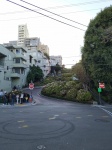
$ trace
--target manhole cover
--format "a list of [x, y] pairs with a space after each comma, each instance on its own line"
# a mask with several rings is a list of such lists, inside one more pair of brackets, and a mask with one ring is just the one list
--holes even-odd
[[105, 119], [95, 119], [96, 122], [102, 122], [106, 123], [111, 122], [109, 120]]

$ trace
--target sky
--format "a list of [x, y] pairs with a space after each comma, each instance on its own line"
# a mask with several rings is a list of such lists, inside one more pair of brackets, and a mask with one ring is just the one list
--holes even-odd
[[[70, 19], [70, 20], [65, 19], [47, 12], [43, 10], [25, 3], [20, 0], [9, 0], [11, 1], [4, 0], [0, 0], [0, 44], [6, 43], [13, 40], [17, 40], [18, 36], [18, 25], [25, 24], [27, 24], [28, 29], [30, 38], [31, 37], [39, 37], [41, 41], [42, 44], [48, 45], [49, 49], [49, 54], [55, 56], [61, 55], [63, 60], [62, 63], [66, 66], [64, 67], [69, 68], [80, 61], [81, 59], [81, 47], [83, 46], [84, 42], [84, 38], [85, 32], [90, 21], [90, 20], [95, 18], [98, 13], [106, 7], [108, 7], [112, 4], [112, 0], [23, 0], [25, 1], [49, 11], [64, 17]], [[10, 2], [10, 1], [15, 2], [22, 6], [27, 7], [27, 9], [16, 5]]]

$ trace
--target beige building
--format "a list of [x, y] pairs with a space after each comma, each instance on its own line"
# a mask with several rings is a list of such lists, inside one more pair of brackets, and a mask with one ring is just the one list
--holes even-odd
[[40, 50], [44, 53], [45, 53], [49, 55], [49, 47], [46, 45], [42, 44], [39, 46], [39, 50]]

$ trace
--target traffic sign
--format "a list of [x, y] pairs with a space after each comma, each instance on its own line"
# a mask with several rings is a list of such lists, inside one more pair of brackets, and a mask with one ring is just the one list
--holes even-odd
[[34, 83], [29, 83], [29, 89], [33, 89], [34, 87]]
[[103, 83], [99, 83], [99, 88], [105, 88], [105, 84]]
[[98, 88], [98, 92], [102, 92], [102, 89], [100, 88]]

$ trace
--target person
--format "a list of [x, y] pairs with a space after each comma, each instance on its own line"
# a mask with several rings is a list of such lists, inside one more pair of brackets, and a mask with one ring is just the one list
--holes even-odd
[[3, 97], [4, 93], [2, 88], [0, 92], [0, 97]]
[[20, 98], [20, 104], [24, 103], [23, 102], [24, 95], [25, 94], [21, 93]]
[[16, 97], [17, 104], [18, 104], [19, 98], [19, 94], [17, 94]]
[[5, 97], [6, 90], [4, 93], [3, 89], [1, 89], [0, 94], [0, 96], [3, 100], [3, 105], [7, 104], [6, 103], [6, 95]]
[[14, 92], [12, 92], [11, 97], [11, 105], [14, 105], [14, 100], [15, 102], [16, 97]]
[[15, 85], [13, 88], [14, 92], [17, 88]]
[[27, 93], [24, 94], [25, 102], [28, 102], [28, 97]]
[[8, 106], [8, 94], [5, 90], [4, 92], [4, 104], [7, 104]]

